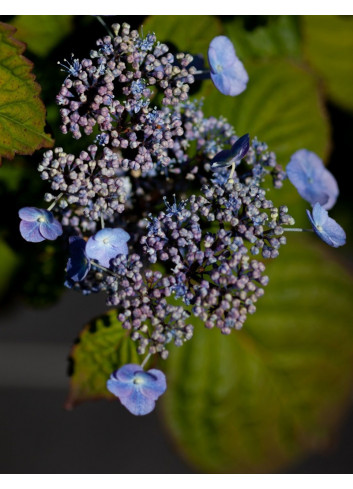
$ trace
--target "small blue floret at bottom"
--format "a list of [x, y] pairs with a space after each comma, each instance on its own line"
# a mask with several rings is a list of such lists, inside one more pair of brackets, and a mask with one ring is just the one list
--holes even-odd
[[125, 407], [134, 415], [146, 415], [153, 411], [155, 407], [155, 402], [165, 391], [167, 387], [165, 374], [159, 370], [155, 369], [144, 371], [140, 365], [134, 364], [127, 364], [116, 371], [112, 373], [110, 378], [107, 382], [107, 389], [116, 396]]

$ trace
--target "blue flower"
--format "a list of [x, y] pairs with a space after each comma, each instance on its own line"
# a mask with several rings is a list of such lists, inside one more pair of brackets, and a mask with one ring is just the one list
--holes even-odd
[[140, 365], [134, 364], [127, 364], [116, 371], [112, 373], [110, 378], [107, 382], [107, 389], [117, 397], [119, 398], [121, 403], [134, 415], [145, 415], [151, 412], [155, 407], [155, 402], [165, 391], [167, 387], [165, 375], [160, 370], [154, 369], [144, 371]]
[[305, 149], [301, 149], [292, 155], [291, 159], [286, 169], [288, 177], [291, 182], [296, 188], [299, 194], [313, 206], [317, 202], [327, 210], [331, 209], [336, 202], [339, 191], [337, 183], [334, 177], [325, 167], [321, 159], [316, 154]]
[[88, 258], [98, 261], [102, 265], [106, 267], [110, 266], [110, 260], [121, 254], [128, 255], [128, 249], [127, 242], [130, 238], [130, 235], [122, 229], [118, 228], [104, 228], [98, 232], [87, 241], [86, 248], [86, 254]]
[[235, 96], [241, 93], [245, 90], [249, 77], [242, 63], [236, 55], [234, 47], [230, 39], [225, 36], [217, 36], [210, 43], [208, 51], [208, 58], [211, 71], [211, 79], [218, 90], [225, 95]]
[[55, 219], [50, 211], [33, 207], [26, 207], [20, 209], [18, 214], [21, 219], [20, 226], [20, 233], [25, 240], [31, 242], [40, 242], [46, 240], [54, 240], [63, 233], [61, 224]]
[[85, 252], [86, 242], [81, 238], [77, 236], [71, 236], [69, 239], [69, 248], [70, 256], [68, 260], [66, 270], [68, 279], [74, 281], [74, 282], [81, 281], [86, 277], [91, 267], [90, 262]]
[[312, 215], [307, 209], [307, 213], [313, 227], [314, 232], [324, 241], [329, 245], [336, 248], [345, 244], [346, 240], [346, 236], [345, 232], [341, 226], [334, 220], [328, 216], [328, 212], [318, 203], [316, 203], [313, 208]]
[[238, 165], [243, 157], [248, 153], [249, 149], [249, 134], [245, 134], [236, 141], [232, 147], [228, 150], [223, 150], [216, 155], [211, 161], [212, 169], [230, 166], [233, 162]]
[[103, 146], [107, 145], [109, 142], [109, 135], [106, 133], [101, 133], [96, 136], [95, 141], [98, 145]]
[[64, 60], [66, 64], [58, 62], [58, 65], [62, 66], [64, 69], [60, 71], [65, 71], [69, 73], [68, 77], [70, 75], [77, 77], [82, 69], [82, 66], [78, 59], [74, 59], [72, 54], [71, 56], [71, 62], [66, 59], [64, 59]]

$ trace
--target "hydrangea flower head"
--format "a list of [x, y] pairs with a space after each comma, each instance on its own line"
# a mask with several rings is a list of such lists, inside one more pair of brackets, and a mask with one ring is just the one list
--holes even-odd
[[96, 233], [94, 236], [90, 237], [87, 242], [85, 251], [88, 258], [98, 261], [102, 265], [109, 268], [110, 260], [121, 254], [128, 255], [128, 249], [127, 242], [130, 238], [130, 236], [127, 232], [120, 228], [104, 228]]
[[25, 207], [20, 209], [18, 214], [21, 220], [20, 225], [20, 233], [25, 240], [31, 242], [40, 242], [46, 240], [54, 240], [63, 233], [61, 224], [56, 220], [51, 212], [46, 210], [33, 207]]
[[223, 150], [218, 153], [211, 161], [212, 169], [222, 167], [230, 166], [234, 161], [237, 165], [241, 160], [248, 152], [250, 143], [249, 138], [249, 134], [245, 134], [237, 140], [229, 150]]
[[339, 192], [338, 186], [334, 177], [325, 167], [321, 159], [316, 154], [305, 149], [301, 149], [292, 155], [291, 159], [286, 169], [288, 177], [291, 182], [296, 188], [299, 194], [313, 206], [317, 202], [327, 210], [331, 209], [334, 205], [337, 199]]
[[217, 36], [210, 43], [208, 51], [208, 58], [211, 71], [211, 78], [215, 86], [222, 94], [234, 96], [243, 92], [246, 88], [248, 80], [248, 75], [242, 63], [237, 56], [233, 45], [229, 38], [225, 36]]
[[107, 389], [120, 399], [121, 403], [134, 415], [145, 415], [150, 413], [155, 407], [155, 402], [165, 391], [167, 387], [165, 375], [160, 370], [154, 369], [144, 371], [140, 365], [134, 364], [127, 364], [116, 371], [112, 373], [110, 378], [107, 382]]
[[333, 247], [338, 247], [344, 245], [346, 241], [346, 236], [345, 232], [341, 226], [333, 219], [328, 216], [327, 210], [318, 203], [316, 203], [313, 208], [312, 214], [307, 209], [307, 213], [313, 227], [314, 232], [325, 242], [329, 245]]
[[91, 267], [90, 262], [85, 252], [86, 241], [81, 238], [77, 236], [71, 236], [69, 239], [70, 247], [69, 245], [70, 256], [68, 260], [66, 272], [69, 279], [75, 282], [83, 280], [87, 275]]

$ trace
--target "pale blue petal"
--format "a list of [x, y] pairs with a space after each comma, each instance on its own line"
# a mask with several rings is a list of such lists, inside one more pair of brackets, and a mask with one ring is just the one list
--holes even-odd
[[155, 406], [155, 402], [154, 400], [144, 396], [139, 390], [135, 390], [128, 396], [122, 396], [120, 399], [121, 403], [133, 414], [138, 416], [140, 415], [144, 415], [148, 414], [154, 410]]
[[313, 208], [312, 214], [314, 223], [315, 223], [315, 226], [324, 226], [328, 218], [328, 212], [318, 203], [316, 203]]
[[128, 397], [132, 395], [135, 389], [134, 388], [134, 384], [132, 383], [125, 383], [110, 379], [107, 382], [107, 389], [114, 395], [120, 399], [126, 397]]
[[346, 235], [343, 229], [336, 221], [329, 217], [327, 211], [317, 203], [316, 203], [313, 209], [312, 216], [309, 210], [307, 210], [308, 217], [312, 224], [314, 232], [325, 242], [329, 245], [333, 247], [337, 247], [345, 245], [346, 240]]
[[210, 42], [208, 53], [208, 58], [211, 70], [211, 78], [217, 89], [224, 94], [234, 96], [239, 94], [245, 90], [248, 80], [248, 75], [242, 63], [237, 56], [232, 42], [225, 36], [218, 36]]
[[321, 182], [323, 189], [328, 195], [328, 199], [326, 203], [322, 204], [326, 210], [330, 210], [335, 204], [337, 200], [339, 194], [339, 190], [337, 182], [332, 173], [325, 169], [321, 177]]
[[134, 378], [136, 373], [141, 372], [143, 372], [143, 368], [140, 365], [136, 364], [126, 364], [112, 374], [112, 378], [114, 378], [122, 382], [132, 382]]
[[166, 391], [167, 387], [166, 378], [164, 373], [156, 369], [152, 369], [147, 372], [148, 376], [145, 382], [141, 385], [140, 389], [143, 394], [151, 399], [156, 400]]
[[328, 217], [327, 221], [324, 228], [324, 232], [327, 239], [327, 241], [323, 238], [327, 243], [334, 247], [343, 246], [346, 242], [346, 234], [342, 227], [332, 218]]
[[33, 242], [40, 242], [45, 240], [45, 239], [41, 234], [39, 230], [39, 225], [38, 221], [33, 222], [27, 221], [22, 220], [20, 223], [20, 232], [22, 236], [26, 241]]
[[57, 239], [57, 237], [63, 233], [62, 227], [61, 225], [57, 220], [53, 219], [52, 222], [40, 222], [39, 224], [39, 228], [40, 232], [44, 238], [49, 240], [53, 240]]
[[334, 177], [325, 167], [321, 159], [316, 154], [305, 149], [302, 149], [293, 154], [289, 163], [286, 169], [288, 177], [291, 182], [296, 188], [299, 194], [312, 205], [318, 202], [326, 209], [332, 208], [336, 201], [339, 192], [337, 183]]
[[86, 254], [89, 259], [96, 260], [102, 265], [106, 267], [110, 267], [110, 260], [121, 254], [128, 254], [128, 249], [127, 242], [130, 238], [130, 235], [123, 230], [118, 228], [114, 229], [110, 228], [106, 228], [99, 231], [87, 241], [86, 250]]
[[29, 222], [37, 221], [40, 217], [44, 216], [45, 212], [41, 209], [40, 209], [33, 207], [24, 207], [19, 210], [18, 214], [20, 218], [26, 221], [31, 221]]

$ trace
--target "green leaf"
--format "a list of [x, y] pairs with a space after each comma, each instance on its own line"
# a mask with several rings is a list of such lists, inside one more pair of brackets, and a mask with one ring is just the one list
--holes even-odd
[[17, 28], [16, 38], [26, 43], [29, 50], [37, 56], [44, 57], [62, 40], [70, 33], [73, 27], [73, 15], [19, 15], [14, 18], [12, 25]]
[[30, 155], [36, 150], [43, 147], [51, 147], [53, 143], [52, 139], [44, 132], [45, 118], [45, 108], [39, 97], [40, 88], [31, 72], [33, 64], [22, 55], [25, 48], [24, 44], [16, 40], [12, 36], [15, 30], [12, 26], [0, 22], [0, 162], [2, 156], [12, 159], [16, 153]]
[[353, 20], [352, 16], [302, 16], [303, 45], [304, 54], [308, 61], [322, 78], [329, 97], [340, 106], [347, 109], [353, 110], [353, 55]]
[[143, 32], [146, 34], [153, 31], [156, 35], [159, 42], [172, 43], [182, 52], [190, 52], [193, 54], [202, 54], [207, 60], [207, 52], [209, 44], [214, 37], [221, 34], [222, 30], [220, 21], [213, 16], [171, 15], [165, 15], [161, 16], [155, 15], [147, 18], [143, 25]]
[[251, 31], [245, 30], [242, 19], [236, 18], [229, 22], [224, 23], [225, 34], [229, 37], [235, 46], [236, 52], [242, 61], [277, 57], [286, 57], [299, 59], [301, 54], [300, 35], [297, 16], [277, 16], [270, 18], [266, 26], [260, 26]]
[[71, 368], [70, 390], [66, 406], [69, 410], [83, 401], [103, 398], [110, 399], [114, 399], [114, 397], [106, 388], [106, 383], [109, 378], [111, 373], [126, 363], [140, 363], [140, 359], [136, 351], [136, 344], [130, 339], [129, 332], [123, 329], [120, 322], [116, 319], [117, 313], [114, 309], [106, 314], [92, 321], [85, 327], [81, 333], [77, 343], [73, 348], [70, 356]]
[[219, 93], [210, 81], [206, 81], [202, 93], [205, 97], [204, 110], [207, 116], [225, 116], [239, 135], [249, 132], [251, 137], [257, 136], [261, 141], [265, 141], [271, 150], [276, 151], [279, 164], [286, 165], [289, 161], [291, 154], [302, 147], [315, 152], [325, 159], [329, 150], [330, 134], [330, 129], [326, 114], [313, 77], [301, 68], [286, 60], [269, 60], [252, 64], [248, 62], [245, 66], [249, 74], [249, 82], [247, 88], [243, 93], [236, 97], [225, 96]]
[[285, 467], [311, 452], [327, 447], [336, 428], [351, 399], [353, 376], [353, 343], [352, 280], [341, 266], [334, 262], [324, 244], [314, 243], [311, 236], [290, 237], [290, 244], [286, 246], [280, 257], [268, 266], [270, 281], [265, 294], [258, 304], [258, 310], [245, 324], [243, 330], [224, 336], [217, 330], [208, 331], [199, 324], [192, 340], [179, 349], [173, 350], [166, 364], [168, 383], [168, 389], [164, 399], [164, 415], [173, 436], [183, 454], [197, 469], [209, 472], [236, 473], [258, 473], [283, 471]]

